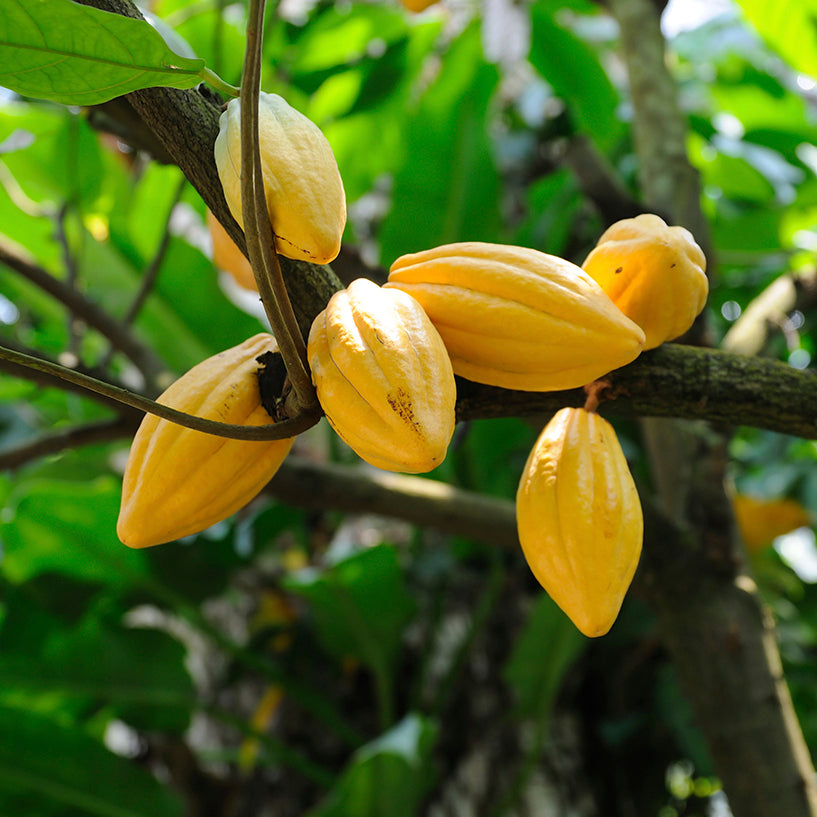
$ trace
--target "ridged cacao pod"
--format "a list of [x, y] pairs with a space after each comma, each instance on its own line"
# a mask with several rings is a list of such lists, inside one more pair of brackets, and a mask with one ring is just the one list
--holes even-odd
[[[276, 240], [276, 250], [286, 257], [322, 264], [331, 262], [338, 254], [346, 219], [346, 204], [342, 181], [331, 147], [318, 127], [277, 95], [260, 93], [258, 128], [261, 160], [268, 213]], [[227, 203], [234, 218], [243, 227], [240, 184], [242, 163], [240, 129], [240, 99], [231, 99], [220, 119], [220, 130], [215, 143], [215, 160]]]
[[[163, 543], [201, 531], [231, 515], [256, 496], [278, 469], [292, 446], [293, 439], [265, 441], [244, 441], [215, 436], [181, 426], [148, 414], [143, 420], [133, 440], [124, 475], [121, 507], [117, 528], [119, 539], [129, 547], [140, 548]], [[270, 334], [258, 334], [239, 345], [212, 357], [195, 366], [175, 382], [158, 398], [157, 402], [210, 420], [240, 425], [265, 425], [273, 422], [261, 404], [257, 373], [259, 366], [255, 359], [266, 352], [277, 352], [277, 344]]]
[[456, 387], [450, 361], [441, 338], [418, 303], [411, 297], [396, 289], [386, 290], [365, 279], [356, 279], [344, 290], [334, 294], [312, 325], [308, 342], [308, 357], [318, 398], [329, 422], [341, 438], [366, 462], [382, 469], [410, 473], [428, 472], [444, 460], [455, 424]]
[[402, 256], [392, 265], [386, 287], [400, 288], [418, 300], [445, 342], [455, 373], [473, 381], [501, 387], [533, 391], [551, 391], [582, 386], [638, 357], [645, 339], [639, 327], [623, 315], [588, 275], [568, 261], [527, 248], [472, 242], [441, 246], [430, 250]]
[[644, 330], [646, 337], [646, 349], [654, 348], [664, 342], [678, 337], [688, 330], [704, 307], [708, 294], [708, 280], [705, 273], [707, 259], [689, 231], [679, 226], [668, 226], [659, 216], [643, 214], [633, 218], [619, 221], [606, 230], [582, 265], [584, 270], [598, 283], [620, 310]]
[[213, 262], [216, 267], [231, 276], [236, 283], [244, 289], [257, 291], [255, 279], [250, 263], [215, 216], [208, 209], [206, 217], [207, 225], [211, 236], [213, 248]]
[[796, 500], [791, 498], [763, 499], [745, 494], [735, 494], [732, 498], [733, 511], [742, 537], [748, 551], [754, 553], [771, 544], [778, 537], [802, 527], [809, 527], [815, 522], [805, 507]]
[[643, 536], [643, 519], [639, 498], [625, 458], [612, 426], [597, 414], [576, 408], [564, 408], [555, 414], [538, 439], [529, 456], [518, 488], [516, 507], [519, 537], [525, 557], [537, 580], [583, 634], [593, 638], [605, 634], [615, 621], [639, 560]]

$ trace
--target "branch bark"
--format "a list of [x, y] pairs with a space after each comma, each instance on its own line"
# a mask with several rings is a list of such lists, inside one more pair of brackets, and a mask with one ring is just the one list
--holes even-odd
[[63, 304], [71, 313], [102, 334], [114, 348], [128, 357], [141, 372], [149, 388], [155, 388], [170, 376], [160, 359], [129, 330], [77, 290], [55, 277], [5, 242], [0, 242], [0, 263], [19, 274]]
[[[674, 421], [645, 420], [642, 426], [653, 475], [665, 512], [684, 535], [668, 538], [649, 535], [650, 548], [645, 548], [640, 573], [663, 632], [664, 639], [695, 712], [735, 817], [765, 817], [771, 814], [804, 817], [817, 815], [817, 789], [811, 761], [783, 678], [771, 618], [763, 606], [752, 579], [747, 574], [724, 484], [728, 453], [727, 436], [710, 426], [699, 427]], [[634, 129], [643, 192], [650, 206], [670, 212], [675, 221], [689, 228], [706, 250], [709, 243], [707, 227], [700, 208], [700, 185], [685, 153], [686, 124], [678, 106], [676, 85], [667, 67], [659, 19], [650, 0], [611, 0], [610, 6], [619, 23], [634, 109]]]

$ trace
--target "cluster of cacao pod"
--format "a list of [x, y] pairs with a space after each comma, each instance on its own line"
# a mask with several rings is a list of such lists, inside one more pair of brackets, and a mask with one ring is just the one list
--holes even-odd
[[[332, 428], [365, 461], [379, 468], [409, 473], [427, 472], [442, 463], [455, 427], [456, 375], [486, 385], [531, 391], [552, 391], [586, 386], [651, 349], [688, 331], [708, 294], [704, 255], [689, 232], [646, 214], [610, 226], [582, 266], [527, 248], [476, 242], [450, 244], [403, 256], [395, 261], [383, 287], [361, 278], [333, 296], [311, 326], [306, 351], [319, 403]], [[612, 425], [588, 408], [564, 408], [550, 420], [530, 453], [517, 493], [518, 532], [523, 551], [536, 578], [584, 634], [597, 637], [611, 628], [638, 563], [644, 525], [636, 488]], [[126, 545], [146, 546], [201, 530], [251, 500], [284, 460], [292, 440], [252, 443], [220, 439], [147, 417], [135, 439], [125, 475], [119, 533]], [[279, 253], [320, 263], [331, 261], [337, 254], [345, 220], [343, 188], [334, 158], [320, 131], [278, 97], [261, 94], [259, 133], [268, 211]], [[276, 344], [271, 335], [260, 335], [197, 366], [171, 387], [159, 401], [206, 417], [244, 424], [269, 423], [261, 402], [253, 360]], [[235, 99], [226, 110], [214, 152], [226, 197], [235, 218], [241, 223], [239, 105]]]
[[[122, 542], [132, 547], [148, 547], [202, 531], [249, 503], [275, 474], [294, 443], [292, 438], [260, 442], [229, 439], [194, 430], [148, 414], [137, 430], [126, 465], [117, 534]], [[337, 256], [346, 219], [346, 204], [341, 178], [331, 147], [317, 126], [275, 94], [261, 94], [259, 100], [259, 142], [267, 208], [279, 253], [292, 258], [327, 264]], [[208, 420], [247, 426], [270, 424], [271, 418], [263, 406], [258, 378], [260, 357], [279, 351], [274, 336], [260, 333], [237, 346], [205, 360], [183, 375], [157, 399], [162, 404]], [[226, 200], [235, 219], [243, 226], [241, 183], [240, 100], [233, 99], [222, 115], [214, 153]], [[215, 218], [208, 216], [216, 265], [231, 270], [240, 286], [251, 289], [256, 285], [252, 268]]]

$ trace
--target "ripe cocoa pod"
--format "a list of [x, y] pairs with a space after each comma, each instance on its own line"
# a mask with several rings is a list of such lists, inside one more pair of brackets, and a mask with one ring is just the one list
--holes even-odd
[[402, 5], [409, 11], [414, 13], [418, 13], [423, 11], [438, 2], [438, 0], [401, 0]]
[[[133, 440], [124, 475], [121, 507], [117, 527], [118, 536], [123, 543], [134, 548], [148, 547], [199, 532], [231, 515], [256, 496], [278, 469], [292, 446], [293, 439], [265, 441], [244, 441], [215, 436], [181, 426], [148, 414], [143, 420]], [[239, 425], [264, 425], [273, 422], [261, 404], [256, 358], [265, 353], [278, 351], [275, 339], [269, 334], [258, 334], [239, 345], [212, 357], [195, 366], [175, 382], [158, 398], [157, 402], [207, 419]]]
[[639, 560], [643, 536], [643, 519], [639, 498], [625, 458], [612, 426], [597, 414], [578, 408], [564, 408], [555, 414], [538, 439], [529, 456], [518, 488], [516, 507], [519, 537], [525, 557], [535, 577], [581, 632], [590, 637], [605, 635], [615, 621]]
[[[338, 255], [346, 219], [345, 193], [336, 161], [328, 142], [318, 127], [277, 95], [260, 93], [258, 128], [261, 160], [268, 213], [276, 240], [276, 250], [286, 257], [322, 264], [328, 263]], [[215, 143], [215, 160], [227, 203], [234, 218], [243, 226], [240, 185], [242, 164], [240, 130], [240, 99], [231, 99], [220, 119], [220, 130]]]
[[441, 246], [430, 250], [402, 256], [392, 265], [386, 287], [398, 287], [418, 300], [445, 342], [455, 373], [478, 383], [531, 391], [549, 391], [582, 386], [638, 357], [645, 340], [642, 330], [622, 314], [588, 275], [568, 261], [527, 248], [472, 242]]
[[244, 289], [258, 291], [251, 265], [247, 259], [212, 212], [208, 210], [206, 216], [207, 225], [211, 236], [213, 248], [213, 262], [218, 269], [230, 275], [236, 283]]
[[708, 293], [705, 256], [689, 231], [682, 227], [668, 225], [657, 215], [643, 214], [633, 218], [619, 221], [605, 231], [582, 265], [584, 270], [597, 282], [621, 311], [639, 325], [646, 334], [646, 349], [654, 348], [664, 342], [678, 337], [688, 330], [704, 306]]
[[731, 498], [736, 521], [747, 550], [752, 553], [761, 551], [778, 537], [802, 527], [809, 527], [815, 522], [805, 507], [796, 500], [791, 498], [765, 499], [738, 493]]
[[456, 388], [452, 368], [442, 340], [418, 303], [411, 297], [396, 289], [386, 290], [365, 279], [356, 279], [345, 289], [333, 295], [326, 308], [314, 321], [308, 339], [308, 357], [318, 398], [329, 422], [341, 438], [366, 462], [382, 469], [410, 473], [427, 472], [444, 461], [455, 423]]

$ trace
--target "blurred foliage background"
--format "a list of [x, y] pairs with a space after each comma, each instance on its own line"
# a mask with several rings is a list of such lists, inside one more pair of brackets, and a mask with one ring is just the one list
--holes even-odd
[[[122, 547], [114, 534], [128, 436], [68, 437], [67, 445], [0, 473], [0, 813], [14, 817], [240, 817], [589, 815], [667, 817], [728, 814], [716, 776], [636, 583], [611, 634], [595, 643], [585, 639], [539, 589], [518, 552], [375, 516], [293, 508], [268, 491], [232, 519], [192, 538], [139, 553]], [[393, 2], [282, 2], [266, 23], [263, 90], [280, 93], [322, 128], [336, 151], [351, 214], [339, 270], [376, 276], [401, 254], [461, 239], [523, 244], [580, 263], [606, 225], [606, 215], [577, 171], [587, 154], [609, 167], [635, 202], [638, 198], [629, 105], [616, 24], [601, 6], [588, 1], [449, 0], [415, 16]], [[179, 172], [113, 136], [110, 108], [68, 108], [7, 93], [0, 97], [0, 245], [25, 256], [123, 322], [147, 273], [156, 276], [128, 331], [173, 375], [260, 330], [258, 305], [213, 265], [203, 203]], [[777, 15], [774, 3], [671, 3], [663, 16], [669, 51], [689, 127], [688, 152], [704, 184], [703, 208], [712, 230], [710, 328], [716, 345], [769, 285], [786, 277], [803, 281], [800, 301], [769, 328], [760, 352], [806, 369], [815, 354], [813, 281], [817, 243], [817, 67], [812, 0]], [[767, 501], [793, 500], [799, 515], [777, 524], [773, 504], [745, 523], [747, 534], [768, 522], [751, 553], [756, 576], [777, 620], [785, 670], [807, 743], [817, 750], [817, 554], [811, 525], [817, 512], [816, 443], [745, 428], [733, 435], [731, 476], [735, 492]], [[147, 375], [33, 281], [0, 263], [0, 344], [88, 367], [139, 391]], [[459, 428], [447, 460], [430, 478], [511, 502], [528, 451], [546, 419], [475, 421]], [[200, 56], [229, 83], [240, 84], [246, 8], [239, 2], [156, 0], [149, 6], [164, 36], [179, 53]], [[95, 427], [111, 412], [84, 396], [3, 373], [0, 383], [0, 452], [58, 433]], [[315, 463], [357, 463], [323, 423], [298, 438], [294, 453]], [[647, 479], [636, 425], [615, 422], [638, 479]]]

